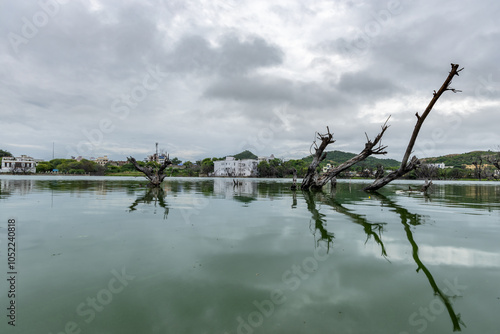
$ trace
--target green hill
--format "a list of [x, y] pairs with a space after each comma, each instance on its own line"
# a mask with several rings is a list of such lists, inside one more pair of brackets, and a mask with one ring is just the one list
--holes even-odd
[[251, 152], [247, 150], [244, 151], [232, 156], [237, 160], [250, 159], [256, 159], [259, 157], [257, 156]]
[[477, 159], [477, 157], [483, 157], [483, 163], [487, 163], [487, 157], [499, 154], [498, 152], [488, 151], [473, 151], [468, 153], [456, 154], [451, 154], [443, 156], [437, 157], [433, 157], [421, 159], [422, 163], [443, 163], [447, 166], [456, 166], [458, 167], [464, 164], [470, 165], [473, 160]]
[[[369, 168], [375, 168], [379, 165], [382, 165], [385, 169], [392, 168], [397, 168], [400, 166], [400, 162], [396, 160], [392, 159], [381, 159], [371, 156], [354, 166], [363, 166]], [[328, 151], [325, 160], [321, 164], [322, 167], [328, 163], [337, 166], [357, 155], [353, 153], [339, 151], [335, 150], [336, 151]], [[313, 158], [311, 155], [302, 159], [307, 163], [311, 163]]]

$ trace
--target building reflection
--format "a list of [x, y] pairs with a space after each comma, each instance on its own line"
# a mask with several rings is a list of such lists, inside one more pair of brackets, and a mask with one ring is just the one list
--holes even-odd
[[0, 179], [0, 195], [9, 195], [14, 194], [25, 195], [34, 191], [35, 185], [35, 180], [29, 179], [19, 180], [21, 179]]
[[258, 190], [256, 181], [236, 179], [235, 180], [226, 178], [216, 178], [212, 181], [214, 182], [213, 189], [214, 194], [221, 196], [227, 199], [232, 199], [248, 203], [252, 201], [257, 199], [258, 195]]

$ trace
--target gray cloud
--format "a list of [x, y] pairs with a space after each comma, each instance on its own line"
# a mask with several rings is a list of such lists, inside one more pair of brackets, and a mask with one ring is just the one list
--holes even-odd
[[[423, 110], [446, 76], [452, 61], [466, 68], [452, 85], [463, 92], [459, 94], [446, 93], [438, 103], [426, 122], [419, 141], [434, 141], [434, 147], [428, 154], [436, 155], [496, 147], [500, 142], [496, 125], [500, 120], [496, 112], [500, 106], [500, 73], [497, 62], [500, 46], [500, 30], [496, 23], [500, 2], [444, 1], [437, 3], [429, 1], [291, 1], [281, 5], [260, 1], [215, 1], [205, 4], [187, 1], [72, 1], [56, 6], [54, 1], [50, 10], [35, 2], [3, 2], [0, 13], [0, 61], [0, 116], [4, 130], [0, 135], [0, 148], [45, 159], [51, 158], [52, 141], [56, 143], [57, 156], [68, 157], [75, 148], [97, 138], [84, 155], [98, 156], [107, 154], [113, 159], [124, 159], [128, 151], [148, 153], [156, 141], [184, 160], [231, 154], [269, 129], [279, 109], [286, 109], [286, 125], [272, 131], [272, 139], [260, 144], [258, 155], [281, 153], [286, 157], [297, 157], [307, 152], [315, 131], [323, 131], [328, 124], [338, 140], [331, 148], [357, 152], [364, 146], [364, 131], [373, 137], [388, 115], [392, 116], [384, 141], [389, 147], [389, 157], [400, 159], [415, 121], [414, 113]], [[447, 140], [433, 139], [433, 131], [442, 127], [451, 115], [460, 115], [462, 122], [459, 128], [447, 128]], [[111, 120], [114, 130], [104, 133], [99, 127], [103, 120]]]
[[234, 75], [241, 75], [257, 68], [278, 65], [282, 63], [283, 59], [283, 53], [278, 47], [271, 45], [263, 39], [259, 37], [253, 37], [246, 41], [241, 41], [234, 36], [229, 35], [222, 38], [219, 46], [211, 46], [209, 42], [204, 38], [200, 36], [191, 36], [182, 38], [175, 47], [172, 53], [166, 57], [166, 63], [169, 70], [173, 72], [199, 72], [209, 74]]

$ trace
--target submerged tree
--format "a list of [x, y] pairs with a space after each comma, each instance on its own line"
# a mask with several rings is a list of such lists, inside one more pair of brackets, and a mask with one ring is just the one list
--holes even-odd
[[460, 91], [449, 87], [454, 76], [459, 76], [459, 72], [464, 69], [459, 69], [459, 64], [451, 64], [451, 71], [439, 90], [434, 92], [433, 97], [425, 110], [421, 116], [416, 112], [417, 121], [411, 138], [400, 166], [398, 169], [390, 173], [384, 177], [376, 180], [370, 185], [364, 188], [365, 191], [376, 191], [392, 181], [401, 177], [420, 166], [420, 160], [414, 155], [410, 160], [410, 155], [412, 154], [414, 145], [416, 141], [419, 132], [426, 118], [442, 94], [446, 91], [451, 91], [455, 93]]
[[[316, 190], [320, 189], [328, 182], [334, 180], [337, 175], [359, 162], [364, 160], [369, 156], [373, 154], [386, 154], [386, 146], [381, 146], [381, 139], [388, 126], [386, 121], [382, 127], [381, 131], [372, 142], [367, 135], [367, 141], [363, 150], [357, 155], [349, 160], [325, 173], [320, 176], [318, 172], [318, 168], [321, 162], [327, 157], [324, 151], [328, 145], [334, 143], [333, 136], [327, 126], [327, 133], [323, 134], [317, 133], [317, 138], [321, 143], [318, 145], [315, 140], [310, 148], [314, 148], [314, 153], [311, 151], [313, 159], [302, 182], [301, 187], [302, 190]], [[433, 97], [425, 110], [421, 116], [416, 112], [417, 121], [410, 140], [400, 166], [398, 169], [384, 176], [383, 170], [378, 171], [376, 180], [370, 185], [364, 188], [365, 191], [375, 191], [381, 188], [390, 182], [403, 176], [420, 166], [420, 161], [415, 155], [410, 159], [418, 134], [423, 123], [435, 104], [443, 93], [449, 90], [455, 93], [460, 91], [449, 87], [453, 78], [459, 75], [460, 70], [458, 64], [451, 64], [451, 71], [439, 90], [434, 92]]]
[[134, 165], [135, 169], [143, 173], [144, 173], [145, 177], [150, 181], [149, 186], [152, 187], [159, 187], [162, 182], [166, 176], [165, 169], [172, 164], [172, 163], [167, 155], [162, 165], [148, 166], [143, 166], [139, 165], [137, 161], [132, 157], [128, 157], [127, 160]]
[[326, 157], [326, 153], [324, 151], [328, 145], [334, 143], [333, 136], [330, 132], [329, 128], [327, 126], [327, 133], [323, 134], [317, 133], [317, 137], [321, 142], [319, 147], [315, 141], [310, 147], [314, 147], [313, 159], [302, 182], [301, 187], [302, 190], [319, 190], [330, 181], [334, 180], [335, 177], [342, 172], [348, 169], [355, 164], [366, 159], [369, 156], [373, 154], [387, 154], [384, 150], [387, 147], [381, 145], [381, 140], [384, 133], [388, 129], [387, 121], [382, 126], [381, 131], [372, 142], [365, 133], [367, 140], [365, 144], [365, 148], [357, 155], [345, 162], [323, 174], [320, 176], [317, 169], [319, 165]]

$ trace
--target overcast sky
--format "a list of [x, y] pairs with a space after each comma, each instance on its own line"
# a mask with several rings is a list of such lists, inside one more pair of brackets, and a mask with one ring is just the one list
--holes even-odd
[[328, 125], [337, 141], [328, 148], [358, 153], [364, 146], [366, 133], [373, 139], [388, 116], [392, 115], [382, 144], [389, 146], [387, 157], [401, 159], [415, 123], [415, 112], [422, 112], [447, 75], [453, 62], [465, 68], [451, 85], [463, 93], [445, 92], [422, 127], [415, 151], [420, 158], [476, 150], [497, 149], [500, 144], [500, 72], [498, 64], [500, 49], [499, 1], [354, 1], [167, 0], [163, 1], [67, 0], [16, 1], [0, 0], [0, 121], [0, 147], [18, 156], [22, 154], [50, 160], [55, 142], [55, 157], [66, 158], [73, 156], [96, 157], [106, 155], [115, 160], [124, 160], [129, 154], [141, 159], [154, 152], [155, 143], [182, 161], [234, 154], [247, 149], [260, 156], [273, 154], [281, 158], [299, 158], [307, 155], [316, 130], [324, 133]]

